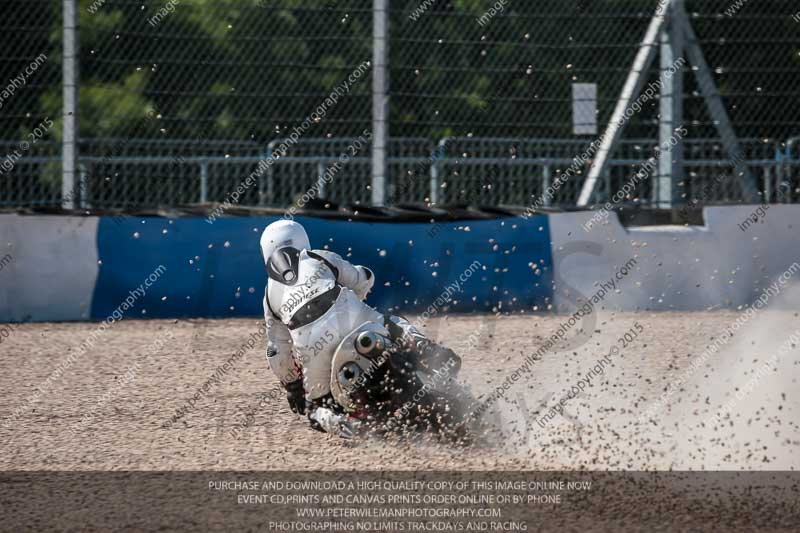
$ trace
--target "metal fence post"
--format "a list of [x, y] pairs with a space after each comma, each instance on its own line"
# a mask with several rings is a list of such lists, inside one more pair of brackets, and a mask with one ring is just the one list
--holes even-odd
[[78, 9], [77, 0], [63, 0], [63, 129], [62, 152], [62, 209], [74, 209], [76, 204], [75, 199], [75, 191], [78, 154], [78, 132], [79, 128], [78, 105], [79, 75]]
[[372, 205], [381, 206], [385, 204], [385, 186], [387, 166], [386, 161], [386, 156], [388, 136], [388, 115], [389, 111], [388, 100], [388, 20], [389, 16], [388, 7], [388, 0], [373, 0], [373, 64], [372, 107], [373, 111], [372, 166], [371, 195]]
[[79, 188], [80, 192], [79, 198], [80, 196], [79, 206], [83, 208], [92, 208], [88, 201], [89, 193], [88, 189], [89, 185], [89, 181], [87, 171], [85, 165], [79, 164], [80, 176]]
[[325, 177], [326, 169], [328, 162], [320, 161], [317, 165], [317, 173], [318, 177], [317, 182], [317, 198], [324, 199], [325, 195]]
[[440, 171], [439, 164], [445, 159], [447, 144], [451, 139], [451, 137], [445, 137], [438, 142], [436, 150], [431, 156], [430, 178], [429, 189], [429, 201], [431, 205], [436, 205], [439, 201], [440, 179]]
[[275, 178], [274, 171], [271, 165], [266, 169], [265, 175], [266, 181], [266, 202], [262, 203], [262, 205], [274, 206], [274, 199], [275, 198], [274, 189]]
[[431, 205], [437, 205], [439, 198], [439, 169], [438, 167], [439, 163], [439, 159], [433, 161], [430, 170], [429, 193], [429, 201]]
[[764, 193], [762, 199], [762, 203], [770, 203], [772, 196], [772, 172], [770, 167], [765, 165], [763, 168], [763, 187]]
[[551, 202], [551, 198], [546, 193], [551, 183], [551, 168], [550, 164], [544, 164], [542, 167], [542, 174], [543, 178], [542, 185], [541, 197], [543, 200], [543, 207], [549, 207]]
[[678, 137], [677, 142], [673, 143], [675, 132], [683, 126], [683, 65], [675, 66], [683, 56], [684, 46], [683, 40], [685, 32], [682, 26], [683, 19], [675, 16], [674, 14], [685, 9], [683, 0], [675, 0], [672, 13], [660, 37], [660, 93], [659, 142], [658, 178], [653, 189], [654, 203], [657, 207], [670, 209], [677, 203], [682, 203], [677, 183], [684, 181], [684, 152], [682, 139]]
[[202, 161], [200, 164], [200, 203], [205, 204], [208, 200], [208, 161]]

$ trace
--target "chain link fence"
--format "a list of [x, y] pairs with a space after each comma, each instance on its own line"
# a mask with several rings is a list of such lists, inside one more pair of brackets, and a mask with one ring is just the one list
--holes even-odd
[[[79, 4], [80, 68], [80, 186], [74, 191], [79, 205], [89, 208], [169, 206], [230, 201], [231, 193], [251, 174], [258, 178], [236, 198], [237, 205], [289, 207], [313, 189], [317, 198], [334, 203], [370, 203], [370, 142], [353, 143], [371, 131], [373, 27], [372, 2], [356, 0], [81, 0]], [[389, 2], [390, 141], [388, 148], [387, 204], [529, 205], [602, 131], [610, 116], [657, 4], [656, 0], [414, 0]], [[800, 6], [793, 0], [687, 0], [687, 10], [760, 190], [771, 200], [793, 201], [800, 179], [800, 117], [797, 88], [800, 82]], [[61, 0], [3, 1], [0, 144], [6, 156], [0, 168], [0, 206], [58, 206], [61, 202]], [[688, 203], [737, 202], [741, 197], [733, 170], [689, 67], [685, 72], [684, 101], [686, 166], [681, 181]], [[655, 97], [630, 119], [595, 198], [610, 198], [652, 154], [658, 145], [659, 101]], [[597, 134], [574, 134], [573, 84], [597, 84]], [[586, 168], [582, 168], [549, 202], [553, 206], [574, 206]], [[651, 203], [652, 183], [644, 179], [625, 201]], [[658, 60], [648, 74], [648, 83], [658, 80]]]
[[61, 98], [61, 50], [56, 31], [62, 25], [61, 12], [54, 2], [43, 0], [3, 1], [0, 34], [4, 45], [0, 49], [0, 176], [0, 206], [58, 205], [61, 201], [60, 132], [62, 111]]

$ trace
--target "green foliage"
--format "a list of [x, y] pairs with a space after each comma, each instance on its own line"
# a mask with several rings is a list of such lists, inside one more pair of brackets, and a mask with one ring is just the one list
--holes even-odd
[[[148, 23], [170, 0], [80, 0], [81, 137], [253, 140], [262, 145], [295, 127], [362, 62], [371, 60], [372, 4], [364, 0], [172, 0], [175, 8], [154, 26]], [[437, 0], [415, 21], [408, 16], [423, 1], [392, 2], [390, 56], [392, 135], [436, 138], [446, 134], [486, 136], [571, 137], [570, 87], [573, 82], [598, 82], [601, 122], [607, 120], [656, 2], [648, 0], [507, 0], [504, 11], [482, 27], [476, 20], [496, 3], [492, 0]], [[792, 1], [749, 2], [735, 18], [720, 15], [729, 0], [688, 1], [693, 21], [738, 130], [744, 136], [786, 138], [800, 119], [792, 89], [800, 83], [800, 25], [789, 16], [798, 9]], [[10, 58], [5, 77], [11, 78], [38, 52], [48, 50], [48, 63], [24, 97], [0, 110], [4, 138], [20, 135], [34, 118], [61, 116], [61, 0], [10, 1], [0, 43]], [[371, 113], [370, 77], [367, 73], [307, 136], [351, 136], [369, 126]], [[691, 80], [687, 75], [686, 116], [706, 134], [715, 134]], [[633, 135], [652, 135], [658, 105], [654, 101], [631, 125]], [[156, 109], [163, 119], [142, 129], [136, 120]]]

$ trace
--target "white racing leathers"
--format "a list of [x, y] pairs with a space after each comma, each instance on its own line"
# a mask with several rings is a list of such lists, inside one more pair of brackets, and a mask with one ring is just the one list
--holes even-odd
[[331, 364], [335, 349], [347, 334], [366, 321], [383, 322], [382, 315], [362, 302], [374, 283], [374, 276], [368, 268], [353, 265], [333, 252], [321, 250], [297, 250], [293, 248], [282, 248], [275, 251], [267, 262], [269, 278], [265, 293], [264, 304], [268, 340], [267, 357], [270, 367], [284, 385], [302, 377], [306, 398], [313, 401], [330, 394]]

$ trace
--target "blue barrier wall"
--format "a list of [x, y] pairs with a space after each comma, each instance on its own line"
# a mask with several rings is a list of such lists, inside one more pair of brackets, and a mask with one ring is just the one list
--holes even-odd
[[[422, 311], [443, 294], [475, 260], [482, 266], [462, 283], [463, 292], [455, 294], [448, 310], [463, 312], [508, 311], [517, 308], [548, 310], [551, 302], [560, 313], [574, 311], [576, 294], [590, 295], [632, 258], [637, 261], [618, 288], [604, 298], [603, 307], [616, 310], [699, 310], [746, 305], [779, 275], [798, 264], [800, 205], [775, 205], [744, 233], [740, 226], [758, 206], [730, 206], [705, 208], [705, 226], [622, 227], [615, 214], [586, 231], [585, 223], [595, 215], [591, 211], [554, 214], [529, 219], [513, 218], [438, 224], [374, 223], [302, 218], [315, 247], [327, 247], [376, 271], [378, 282], [367, 302], [381, 310]], [[260, 316], [265, 275], [258, 245], [261, 231], [276, 217], [223, 218], [210, 225], [203, 218], [107, 217], [11, 214], [0, 214], [0, 259], [5, 257], [0, 275], [0, 322], [104, 319], [129, 299], [134, 309], [122, 308], [125, 318]], [[165, 269], [143, 296], [130, 296], [161, 264]]]
[[[367, 302], [383, 311], [394, 309], [403, 312], [422, 311], [449, 291], [452, 295], [448, 310], [459, 312], [490, 311], [500, 306], [503, 311], [546, 304], [552, 298], [552, 263], [548, 217], [539, 216], [528, 219], [514, 218], [436, 224], [359, 222], [301, 217], [295, 219], [306, 227], [313, 247], [330, 249], [356, 264], [366, 265], [376, 273], [376, 284]], [[99, 271], [92, 300], [91, 317], [100, 320], [112, 314], [149, 276], [153, 284], [136, 296], [133, 309], [124, 311], [127, 318], [260, 316], [266, 276], [258, 242], [264, 228], [279, 217], [222, 218], [209, 225], [205, 218], [101, 217], [97, 232]], [[162, 264], [163, 273], [155, 274]]]

